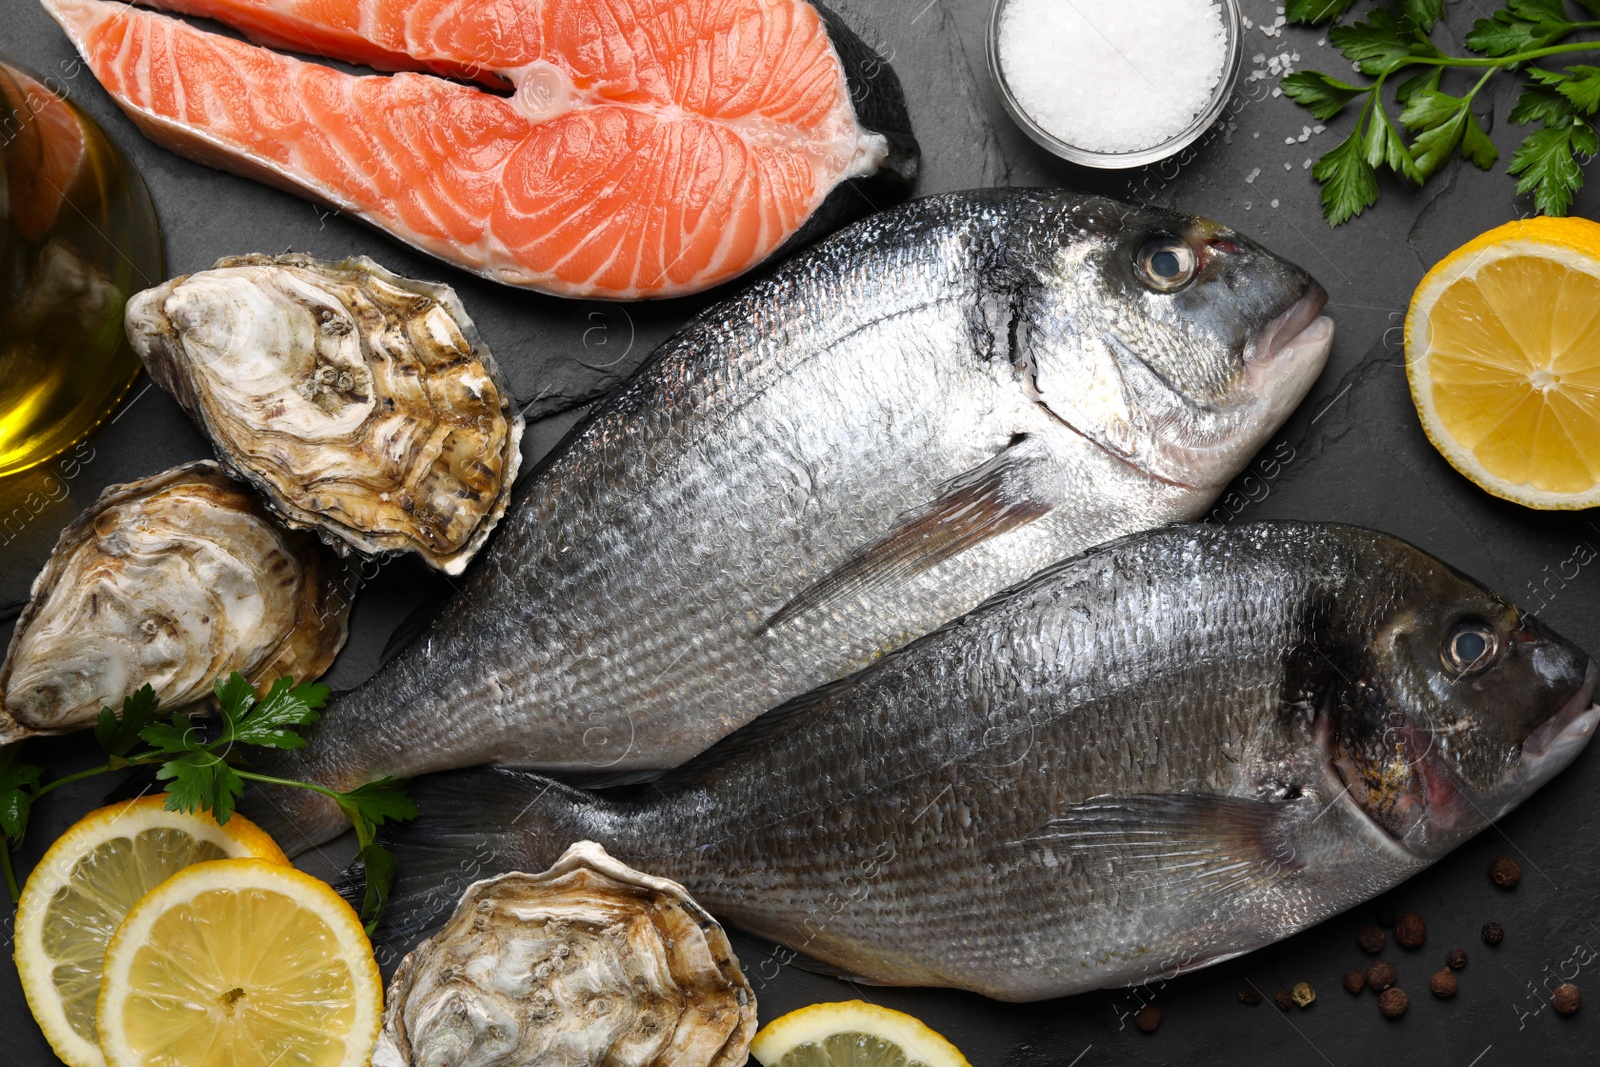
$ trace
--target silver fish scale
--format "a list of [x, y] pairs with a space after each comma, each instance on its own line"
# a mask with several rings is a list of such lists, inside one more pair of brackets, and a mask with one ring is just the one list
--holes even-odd
[[[1167, 531], [1119, 543], [1031, 583], [1027, 590], [918, 642], [875, 670], [836, 686], [814, 706], [687, 783], [666, 780], [664, 800], [605, 808], [577, 826], [632, 862], [683, 882], [715, 915], [873, 982], [969, 987], [1004, 999], [1030, 999], [1149, 979], [1268, 943], [1366, 898], [1424, 865], [1378, 842], [1375, 830], [1325, 788], [1323, 759], [1304, 726], [1281, 715], [1285, 649], [1299, 640], [1299, 612], [1318, 587], [1336, 590], [1350, 579], [1338, 545], [1318, 544], [1291, 527], [1248, 550], [1206, 527]], [[1220, 895], [1201, 891], [1208, 872], [1185, 855], [1182, 839], [1154, 836], [1150, 848], [1053, 849], [1050, 821], [1094, 797], [1204, 794], [1255, 800], [1277, 776], [1295, 780], [1305, 792], [1281, 808], [1304, 866], [1281, 878], [1258, 871]], [[1179, 561], [1197, 546], [1210, 555], [1197, 566]]]
[[[510, 513], [455, 597], [417, 643], [364, 686], [330, 706], [309, 747], [273, 764], [280, 771], [345, 789], [385, 773], [404, 776], [485, 762], [552, 770], [617, 771], [676, 766], [767, 709], [874, 660], [1060, 558], [1124, 533], [1199, 514], [1218, 490], [1186, 488], [1148, 476], [1075, 433], [1026, 393], [1009, 361], [1006, 319], [1020, 275], [1048, 270], [1096, 218], [1067, 193], [992, 193], [934, 198], [859, 225], [710, 311], [684, 331], [520, 488]], [[1043, 518], [990, 538], [924, 571], [856, 590], [763, 631], [762, 622], [966, 475], [1025, 438], [1033, 489], [1054, 505]], [[337, 816], [301, 793], [277, 795], [292, 822], [324, 835], [337, 828]], [[1082, 273], [1048, 279], [1059, 297]]]

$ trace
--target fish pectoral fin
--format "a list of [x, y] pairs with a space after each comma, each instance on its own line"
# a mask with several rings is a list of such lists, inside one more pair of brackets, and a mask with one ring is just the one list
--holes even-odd
[[1087, 874], [1135, 891], [1180, 888], [1188, 897], [1219, 898], [1267, 885], [1306, 865], [1293, 840], [1292, 802], [1253, 799], [1221, 795], [1184, 793], [1095, 797], [1073, 807], [1007, 846], [1048, 865], [1069, 864]]
[[1050, 511], [1053, 504], [1034, 491], [1029, 473], [1033, 453], [1025, 437], [979, 467], [947, 482], [933, 502], [911, 513], [887, 533], [858, 550], [845, 563], [792, 598], [755, 631], [756, 637], [813, 610], [860, 596], [864, 592], [913, 577], [984, 542], [1039, 519]]

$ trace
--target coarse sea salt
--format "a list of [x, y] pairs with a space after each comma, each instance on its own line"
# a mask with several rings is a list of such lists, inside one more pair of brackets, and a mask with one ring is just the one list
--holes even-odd
[[1227, 57], [1227, 34], [1220, 5], [1212, 0], [1052, 0], [1010, 0], [1002, 13], [997, 45], [1002, 73], [1018, 107], [1049, 133], [1070, 145], [1093, 152], [1131, 152], [1156, 146], [1181, 134], [1208, 105], [1223, 75]]

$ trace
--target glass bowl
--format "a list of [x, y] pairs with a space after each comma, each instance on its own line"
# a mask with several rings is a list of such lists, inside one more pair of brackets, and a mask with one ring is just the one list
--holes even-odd
[[1121, 152], [1103, 152], [1084, 149], [1062, 140], [1038, 124], [1020, 105], [1009, 86], [1000, 60], [999, 35], [1000, 21], [1010, 0], [995, 0], [987, 32], [987, 53], [990, 72], [1007, 113], [1032, 140], [1057, 156], [1075, 164], [1101, 169], [1128, 169], [1155, 163], [1180, 151], [1194, 142], [1216, 122], [1230, 98], [1241, 63], [1243, 27], [1238, 0], [1215, 0], [1221, 8], [1226, 40], [1226, 54], [1221, 77], [1207, 105], [1186, 128], [1164, 142], [1141, 149]]

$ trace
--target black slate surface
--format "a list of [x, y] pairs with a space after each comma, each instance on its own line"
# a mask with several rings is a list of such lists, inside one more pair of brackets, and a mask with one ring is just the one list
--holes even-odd
[[[890, 57], [904, 83], [925, 156], [921, 193], [997, 184], [1064, 184], [1224, 219], [1311, 270], [1328, 289], [1340, 333], [1326, 375], [1262, 457], [1275, 457], [1239, 481], [1214, 516], [1220, 522], [1285, 517], [1359, 522], [1403, 536], [1508, 593], [1579, 644], [1600, 652], [1599, 577], [1587, 560], [1600, 548], [1600, 520], [1589, 513], [1536, 513], [1493, 499], [1457, 475], [1424, 440], [1407, 392], [1399, 330], [1412, 289], [1430, 265], [1468, 237], [1531, 210], [1508, 178], [1454, 161], [1421, 193], [1385, 181], [1383, 203], [1353, 224], [1331, 232], [1318, 216], [1316, 188], [1303, 164], [1333, 145], [1350, 120], [1291, 145], [1314, 120], [1273, 91], [1277, 78], [1247, 80], [1265, 57], [1299, 53], [1296, 65], [1342, 75], [1349, 67], [1309, 29], [1264, 33], [1276, 16], [1272, 0], [1242, 0], [1249, 18], [1240, 84], [1224, 122], [1188, 157], [1127, 174], [1080, 171], [1037, 150], [1005, 117], [986, 73], [982, 40], [989, 6], [982, 0], [834, 0], [833, 6]], [[916, 1013], [959, 1045], [977, 1067], [1097, 1067], [1108, 1064], [1452, 1064], [1460, 1067], [1591, 1062], [1600, 993], [1600, 798], [1600, 753], [1592, 752], [1496, 827], [1380, 900], [1250, 956], [1154, 987], [1092, 994], [1034, 1005], [1005, 1005], [954, 992], [858, 988], [778, 964], [760, 944], [735, 940], [760, 999], [763, 1020], [815, 1001], [862, 997]], [[75, 60], [67, 40], [33, 0], [0, 0], [0, 51], [58, 79], [143, 169], [165, 227], [170, 271], [201, 270], [223, 254], [294, 249], [328, 257], [368, 253], [399, 272], [455, 284], [534, 421], [524, 448], [529, 460], [545, 452], [583, 411], [709, 298], [625, 307], [572, 303], [495, 286], [450, 269], [358, 225], [284, 194], [179, 159], [143, 139]], [[69, 472], [58, 464], [0, 483], [0, 518], [23, 506], [25, 521], [0, 533], [0, 604], [9, 622], [60, 529], [104, 487], [208, 454], [177, 404], [142, 377], [115, 422], [92, 437]], [[1425, 916], [1430, 934], [1422, 950], [1388, 952], [1413, 1003], [1403, 1020], [1383, 1020], [1370, 993], [1354, 999], [1340, 988], [1340, 975], [1367, 962], [1353, 936], [1380, 905]], [[434, 581], [418, 565], [392, 563], [369, 583], [356, 608], [352, 639], [328, 680], [344, 688], [368, 676], [392, 627]], [[0, 965], [0, 1064], [39, 1067], [57, 1062], [29, 1017], [11, 967]], [[57, 792], [38, 807], [22, 867], [111, 788], [106, 778]], [[1270, 994], [1304, 980], [1318, 990], [1315, 1006], [1283, 1015], [1270, 1005], [1242, 1007], [1235, 993], [1248, 985]], [[1504, 123], [1515, 89], [1501, 77], [1479, 99], [1505, 158], [1519, 139]], [[1453, 945], [1471, 955], [1454, 1000], [1435, 1001], [1425, 985]], [[84, 737], [32, 744], [28, 757], [64, 770], [89, 761]], [[1550, 1011], [1548, 990], [1567, 977], [1586, 989], [1592, 1004], [1570, 1019]], [[1526, 873], [1515, 892], [1496, 890], [1485, 874], [1491, 856], [1515, 855]], [[1457, 48], [1479, 5], [1452, 2], [1436, 38]], [[1154, 997], [1165, 1017], [1154, 1035], [1133, 1029], [1130, 1012]], [[329, 875], [351, 851], [345, 841], [304, 862]], [[1506, 927], [1505, 943], [1490, 950], [1476, 932], [1490, 918]], [[1600, 193], [1580, 194], [1575, 212], [1594, 217]]]

